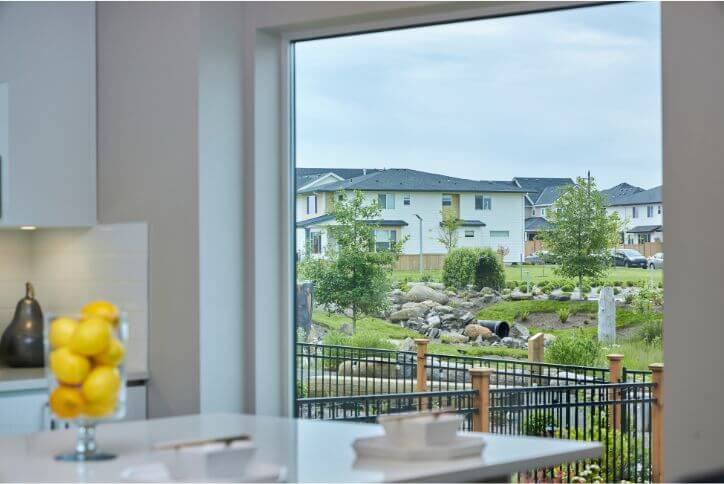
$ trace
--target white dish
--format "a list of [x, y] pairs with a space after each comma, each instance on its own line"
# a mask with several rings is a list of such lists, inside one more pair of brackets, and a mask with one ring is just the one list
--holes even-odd
[[480, 456], [485, 444], [484, 440], [478, 436], [457, 435], [450, 444], [444, 445], [417, 447], [403, 447], [395, 445], [385, 436], [372, 437], [359, 439], [353, 443], [353, 447], [358, 457], [371, 458], [378, 458], [390, 460], [416, 461], [425, 460], [449, 460], [466, 457]]
[[463, 419], [462, 415], [450, 414], [441, 414], [437, 415], [426, 413], [418, 414], [379, 416], [378, 421], [383, 426], [387, 438], [390, 443], [398, 447], [415, 448], [422, 448], [432, 446], [449, 445], [455, 440], [458, 428]]
[[215, 442], [201, 445], [196, 445], [161, 451], [157, 452], [157, 455], [170, 471], [173, 479], [184, 479], [191, 475], [204, 476], [211, 478], [225, 478], [236, 477], [244, 475], [256, 450], [254, 443], [250, 440], [234, 442], [230, 445]]
[[152, 463], [126, 468], [121, 472], [121, 482], [147, 482], [151, 483], [172, 482], [239, 482], [243, 483], [252, 482], [267, 483], [284, 482], [286, 478], [286, 468], [277, 465], [257, 463], [251, 463], [243, 474], [224, 478], [218, 477], [212, 477], [202, 474], [202, 469], [196, 469], [184, 476], [180, 476], [170, 471], [165, 463], [159, 462]]

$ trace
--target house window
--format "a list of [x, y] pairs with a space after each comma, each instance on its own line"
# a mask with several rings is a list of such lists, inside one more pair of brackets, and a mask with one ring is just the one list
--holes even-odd
[[465, 230], [464, 232], [464, 236], [467, 238], [473, 238], [475, 235], [474, 230]]
[[541, 213], [541, 216], [545, 217], [546, 213], [546, 209], [545, 208], [541, 208], [540, 215]]
[[410, 194], [405, 194], [403, 197], [403, 205], [406, 206], [410, 206], [411, 204], [411, 198]]
[[647, 206], [647, 218], [652, 218], [654, 214], [654, 207], [652, 206]]
[[443, 194], [442, 197], [442, 206], [444, 207], [448, 207], [452, 206], [452, 195], [448, 194]]
[[395, 197], [393, 193], [379, 193], [378, 196], [378, 204], [381, 209], [395, 209]]
[[661, 215], [662, 213], [662, 206], [660, 205], [657, 206], [658, 210], [658, 214]]
[[619, 235], [619, 242], [620, 244], [624, 244], [625, 242], [625, 236], [624, 232], [620, 232]]
[[392, 244], [396, 242], [396, 230], [375, 230], [375, 247], [377, 251], [385, 250], [389, 250], [391, 248]]
[[632, 218], [638, 218], [638, 207], [632, 207]]
[[311, 196], [307, 196], [306, 205], [306, 213], [309, 214], [316, 214], [317, 212], [317, 195], [309, 195]]
[[339, 193], [338, 196], [338, 201], [343, 201], [344, 197], [345, 196], [341, 193]]
[[[492, 202], [491, 197], [485, 197], [482, 195], [475, 195], [475, 210], [491, 210]], [[535, 216], [535, 209], [533, 209], [533, 213]]]
[[490, 233], [490, 237], [493, 238], [505, 238], [509, 237], [509, 231], [492, 231], [491, 229]]
[[312, 254], [322, 254], [322, 236], [321, 232], [312, 232], [310, 235], [310, 245]]
[[650, 234], [646, 233], [642, 233], [638, 236], [639, 238], [639, 242], [637, 243], [641, 244], [650, 242]]

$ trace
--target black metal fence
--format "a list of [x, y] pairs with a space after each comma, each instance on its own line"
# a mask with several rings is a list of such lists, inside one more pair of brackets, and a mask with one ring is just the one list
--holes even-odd
[[490, 389], [489, 421], [491, 433], [537, 436], [602, 442], [604, 449], [602, 458], [596, 461], [569, 463], [554, 468], [533, 470], [521, 477], [521, 480], [539, 481], [566, 482], [583, 471], [586, 464], [594, 463], [599, 465], [603, 482], [619, 482], [623, 480], [635, 482], [645, 482], [651, 479], [651, 422], [654, 384], [649, 382], [592, 384]]
[[[408, 351], [361, 348], [303, 343], [297, 343], [296, 350], [297, 391], [299, 397], [328, 397], [413, 392], [416, 388], [417, 352]], [[609, 381], [609, 369], [605, 368], [552, 364], [500, 358], [425, 354], [425, 360], [427, 389], [431, 391], [447, 391], [469, 389], [471, 383], [469, 369], [475, 367], [488, 367], [495, 371], [490, 384], [498, 387], [571, 385], [589, 383], [601, 383]]]
[[476, 410], [473, 405], [476, 391], [472, 390], [456, 391], [416, 392], [335, 397], [299, 398], [296, 402], [296, 413], [299, 418], [352, 421], [373, 423], [379, 415], [425, 410], [440, 409], [451, 409], [465, 417], [460, 430], [472, 430], [472, 418]]
[[[518, 482], [531, 481], [566, 482], [582, 473], [586, 464], [598, 464], [604, 482], [624, 481], [649, 482], [652, 474], [652, 406], [655, 402], [650, 372], [623, 369], [619, 383], [609, 383], [610, 373], [608, 368], [561, 365], [497, 358], [420, 354], [414, 352], [298, 343], [296, 357], [297, 379], [296, 415], [301, 418], [374, 422], [378, 415], [437, 408], [452, 408], [465, 416], [461, 430], [472, 430], [477, 390], [472, 389], [470, 368], [487, 367], [494, 370], [490, 378], [488, 420], [490, 433], [538, 436], [602, 442], [605, 450], [598, 461], [569, 463], [552, 468], [532, 470], [517, 476]], [[425, 362], [425, 391], [417, 391], [417, 359]]]

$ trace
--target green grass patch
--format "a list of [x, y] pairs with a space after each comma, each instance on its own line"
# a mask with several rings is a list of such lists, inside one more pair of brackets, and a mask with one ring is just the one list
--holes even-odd
[[[394, 339], [404, 339], [408, 337], [415, 338], [419, 338], [423, 337], [420, 333], [383, 320], [378, 318], [370, 317], [366, 317], [357, 320], [357, 331], [360, 332], [372, 333], [381, 338]], [[325, 311], [315, 310], [312, 318], [314, 323], [331, 330], [338, 331], [343, 323], [352, 324], [351, 319], [341, 315], [335, 314], [329, 314]]]
[[586, 301], [572, 301], [532, 300], [526, 301], [504, 301], [481, 310], [477, 315], [478, 319], [504, 320], [512, 323], [517, 317], [525, 312], [529, 313], [556, 313], [562, 309], [569, 309], [570, 314], [590, 313], [593, 314], [597, 313], [597, 303]]
[[[505, 266], [506, 281], [514, 281], [519, 282], [528, 281], [536, 283], [551, 279], [560, 279], [561, 277], [554, 272], [556, 265], [525, 265], [521, 266]], [[612, 284], [616, 281], [620, 281], [624, 283], [630, 282], [648, 281], [650, 276], [656, 285], [663, 280], [663, 270], [656, 270], [652, 271], [636, 268], [614, 267], [609, 270], [607, 274], [603, 278], [607, 283]], [[415, 270], [408, 270], [404, 271], [393, 271], [392, 276], [393, 281], [414, 280], [420, 280], [420, 272]], [[437, 282], [441, 282], [441, 275], [442, 271], [439, 269], [428, 269], [423, 271], [423, 274], [431, 280]]]
[[455, 345], [440, 343], [430, 343], [428, 346], [428, 353], [432, 354], [456, 356], [485, 356], [506, 357], [519, 359], [523, 359], [527, 358], [527, 350], [510, 348], [501, 346], [493, 347], [488, 346], [484, 347], [471, 346], [467, 345]]

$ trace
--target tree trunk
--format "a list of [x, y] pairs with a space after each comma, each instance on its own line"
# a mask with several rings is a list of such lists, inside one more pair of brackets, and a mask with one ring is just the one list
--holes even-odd
[[352, 307], [352, 326], [353, 334], [356, 334], [357, 313], [356, 307], [354, 304]]

